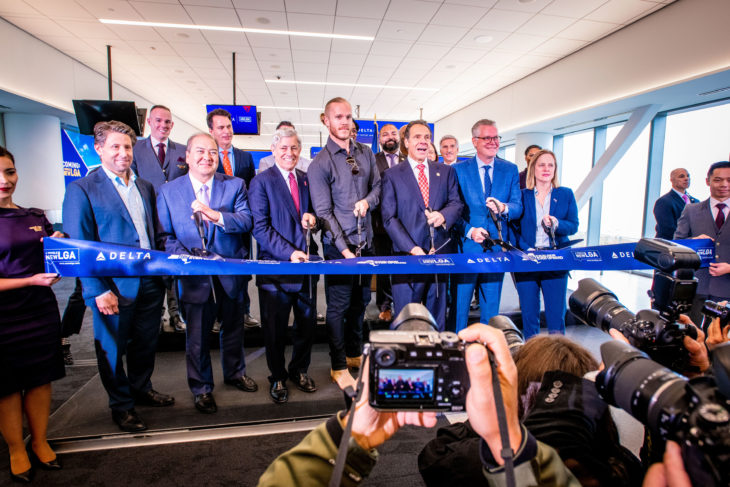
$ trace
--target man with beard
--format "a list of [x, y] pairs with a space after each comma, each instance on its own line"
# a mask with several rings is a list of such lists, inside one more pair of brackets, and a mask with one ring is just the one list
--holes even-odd
[[[379, 131], [379, 143], [383, 150], [375, 155], [375, 160], [381, 179], [386, 170], [393, 167], [404, 159], [399, 153], [400, 138], [398, 130], [393, 124], [386, 124]], [[377, 274], [376, 279], [376, 304], [379, 310], [379, 319], [383, 321], [389, 321], [393, 320], [392, 305], [391, 275]], [[384, 227], [379, 207], [372, 212], [373, 219], [374, 247], [377, 256], [392, 255], [392, 243]]]

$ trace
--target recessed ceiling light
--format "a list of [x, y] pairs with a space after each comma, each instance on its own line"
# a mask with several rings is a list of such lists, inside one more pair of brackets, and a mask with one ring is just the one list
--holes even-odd
[[371, 36], [365, 36], [325, 33], [295, 31], [283, 30], [263, 29], [236, 27], [213, 26], [207, 25], [183, 24], [152, 22], [135, 21], [104, 19], [99, 19], [100, 23], [110, 24], [149, 27], [172, 28], [181, 29], [204, 30], [263, 34], [308, 37], [371, 41], [375, 38]]
[[271, 22], [270, 19], [269, 19], [265, 17], [259, 17], [255, 19], [258, 23], [263, 24], [265, 25], [270, 23]]
[[407, 90], [428, 91], [438, 91], [438, 88], [424, 88], [408, 86], [382, 85], [372, 84], [350, 83], [325, 82], [307, 81], [279, 80], [280, 79], [268, 79], [264, 81], [270, 83], [281, 83], [292, 84], [313, 85], [336, 86], [351, 87], [368, 88], [391, 89]]
[[474, 38], [474, 41], [478, 43], [485, 44], [493, 41], [494, 38], [491, 36], [485, 35], [481, 35]]
[[177, 36], [181, 38], [188, 38], [190, 37], [189, 34], [185, 33], [177, 33]]

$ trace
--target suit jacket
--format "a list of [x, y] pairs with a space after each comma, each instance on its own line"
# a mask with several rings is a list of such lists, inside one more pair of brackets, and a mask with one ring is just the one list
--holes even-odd
[[[252, 181], [249, 192], [254, 223], [252, 234], [258, 243], [258, 258], [264, 260], [289, 261], [292, 253], [297, 250], [306, 252], [306, 233], [301, 223], [303, 213], [314, 213], [309, 192], [309, 186], [306, 173], [297, 169], [296, 174], [299, 193], [301, 214], [297, 211], [287, 183], [278, 168], [274, 166], [258, 174]], [[288, 291], [300, 291], [305, 278], [301, 276], [271, 276], [257, 275], [257, 285], [271, 291], [282, 289]], [[318, 249], [313, 237], [310, 234], [310, 255], [316, 255]]]
[[[462, 198], [465, 204], [461, 218], [456, 222], [456, 227], [462, 239], [464, 253], [482, 253], [481, 245], [466, 237], [471, 228], [478, 227], [486, 229], [493, 238], [497, 238], [498, 234], [496, 226], [488, 214], [486, 207], [486, 199], [482, 186], [483, 174], [480, 174], [476, 157], [449, 166], [455, 169]], [[507, 207], [507, 214], [501, 217], [507, 221], [519, 218], [522, 213], [522, 202], [519, 186], [517, 165], [495, 157], [492, 178], [492, 189], [491, 196], [504, 203]], [[503, 224], [502, 229], [503, 236], [506, 241], [512, 239], [508, 225]]]
[[[248, 189], [251, 181], [255, 175], [255, 169], [253, 159], [250, 153], [237, 148], [233, 147], [234, 167], [234, 176], [244, 180]], [[226, 174], [223, 165], [221, 158], [218, 165], [217, 172], [219, 173]]]
[[[710, 207], [709, 199], [696, 203], [691, 203], [686, 205], [678, 221], [674, 237], [676, 239], [692, 238], [704, 234], [714, 239], [715, 247], [716, 262], [730, 262], [730, 229], [727, 220], [721, 229], [717, 229]], [[717, 297], [730, 298], [730, 274], [715, 277], [710, 276], [708, 267], [697, 270], [695, 274], [699, 281], [697, 293], [703, 295], [711, 295]]]
[[[405, 161], [385, 171], [383, 182], [383, 194], [381, 210], [385, 227], [393, 243], [393, 251], [398, 254], [407, 254], [416, 246], [420, 246], [427, 254], [431, 246], [429, 228], [425, 215], [425, 206], [417, 180], [409, 163]], [[449, 230], [460, 217], [463, 205], [459, 195], [456, 174], [452, 167], [436, 163], [428, 162], [429, 180], [429, 207], [444, 215], [446, 228], [441, 227], [435, 228], [434, 245], [438, 249], [449, 237]], [[438, 253], [452, 253], [457, 246], [452, 240]]]
[[[103, 242], [140, 248], [140, 239], [126, 206], [107, 174], [102, 170], [96, 170], [68, 185], [63, 202], [63, 218], [64, 232], [74, 239]], [[117, 278], [103, 277], [101, 278], [81, 278], [84, 298], [88, 302], [110, 290], [123, 300], [133, 301], [137, 296], [140, 283], [140, 277]], [[152, 184], [138, 177], [135, 182], [144, 204], [146, 226], [151, 246], [155, 247], [160, 237], [157, 231], [157, 212], [155, 204], [155, 192]]]
[[[653, 210], [656, 222], [656, 237], [671, 240], [673, 237], [677, 227], [677, 222], [685, 206], [684, 200], [672, 189], [668, 192], [656, 200]], [[691, 203], [696, 203], [700, 201], [687, 194]]]
[[[224, 228], [210, 222], [207, 223], [207, 238], [209, 250], [223, 257], [246, 259], [250, 253], [244, 234], [252, 229], [252, 216], [244, 183], [240, 178], [215, 173], [211, 193], [210, 208], [222, 213]], [[191, 203], [196, 199], [190, 177], [183, 177], [167, 183], [160, 188], [157, 203], [162, 237], [165, 239], [165, 251], [178, 254], [190, 254], [190, 249], [202, 247], [201, 240], [195, 223], [192, 217]], [[191, 303], [204, 303], [210, 295], [211, 280], [206, 276], [191, 276], [178, 279], [181, 300]], [[236, 298], [240, 292], [245, 281], [243, 276], [219, 276], [220, 283], [229, 297]]]
[[164, 166], [160, 167], [159, 160], [157, 156], [156, 148], [152, 148], [152, 142], [150, 137], [137, 141], [134, 147], [134, 159], [131, 167], [137, 176], [152, 183], [157, 192], [161, 185], [188, 173], [188, 166], [186, 160], [186, 146], [176, 143], [168, 139], [168, 147], [166, 150]]
[[[383, 221], [381, 211], [381, 207], [376, 207], [372, 212], [372, 222], [374, 235], [378, 236], [382, 235], [387, 237], [387, 233]], [[390, 168], [388, 160], [383, 151], [376, 153], [375, 158], [376, 166], [382, 179], [386, 170]], [[397, 152], [396, 165], [406, 159], [400, 152], [399, 152]]]
[[[568, 242], [570, 235], [577, 233], [579, 222], [577, 204], [572, 190], [566, 187], [558, 187], [552, 189], [549, 214], [558, 219], [558, 225], [555, 231], [555, 238], [558, 245]], [[524, 189], [522, 192], [523, 214], [517, 225], [519, 230], [518, 241], [518, 247], [524, 250], [535, 247], [537, 229], [536, 212], [536, 201], [534, 189]]]

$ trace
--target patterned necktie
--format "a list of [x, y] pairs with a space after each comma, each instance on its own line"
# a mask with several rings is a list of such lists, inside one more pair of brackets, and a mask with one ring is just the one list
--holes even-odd
[[228, 151], [224, 151], [223, 154], [223, 164], [224, 170], [226, 175], [233, 176], [233, 171], [231, 163], [228, 155]]
[[289, 184], [292, 197], [295, 206], [298, 213], [301, 214], [300, 207], [300, 203], [299, 192], [297, 182], [293, 172], [289, 172]]
[[725, 215], [723, 210], [727, 205], [723, 203], [719, 203], [715, 205], [718, 210], [717, 217], [716, 215], [715, 222], [718, 229], [718, 230], [722, 228], [722, 227], [725, 222]]
[[425, 207], [429, 207], [429, 188], [428, 181], [424, 172], [425, 166], [424, 164], [419, 164], [415, 167], [419, 170], [418, 179], [418, 183], [423, 199]]
[[484, 190], [485, 198], [487, 198], [491, 196], [492, 183], [491, 179], [489, 175], [489, 166], [484, 166], [485, 171], [484, 178]]
[[165, 157], [166, 157], [165, 148], [165, 144], [163, 143], [159, 143], [158, 146], [158, 159], [161, 167], [164, 167]]
[[685, 204], [688, 204], [690, 200], [689, 201], [689, 197], [685, 194], [683, 194], [682, 197], [683, 201], [684, 199]]
[[208, 192], [208, 186], [206, 185], [202, 185], [199, 191], [199, 201], [205, 205], [209, 207], [210, 205], [210, 200]]

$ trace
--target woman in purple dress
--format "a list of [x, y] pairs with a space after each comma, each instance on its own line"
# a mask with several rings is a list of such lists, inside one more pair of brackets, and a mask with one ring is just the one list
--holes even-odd
[[[48, 444], [46, 436], [51, 400], [51, 382], [65, 375], [60, 343], [60, 319], [56, 298], [50, 287], [60, 279], [57, 274], [44, 273], [42, 236], [60, 237], [64, 235], [54, 231], [41, 210], [21, 208], [13, 203], [12, 198], [18, 179], [13, 155], [0, 146], [0, 249], [0, 432], [8, 445], [12, 480], [27, 483], [31, 481], [33, 473], [32, 465], [49, 470], [61, 469], [55, 453]], [[32, 439], [30, 457], [23, 440], [23, 413], [25, 413]]]

